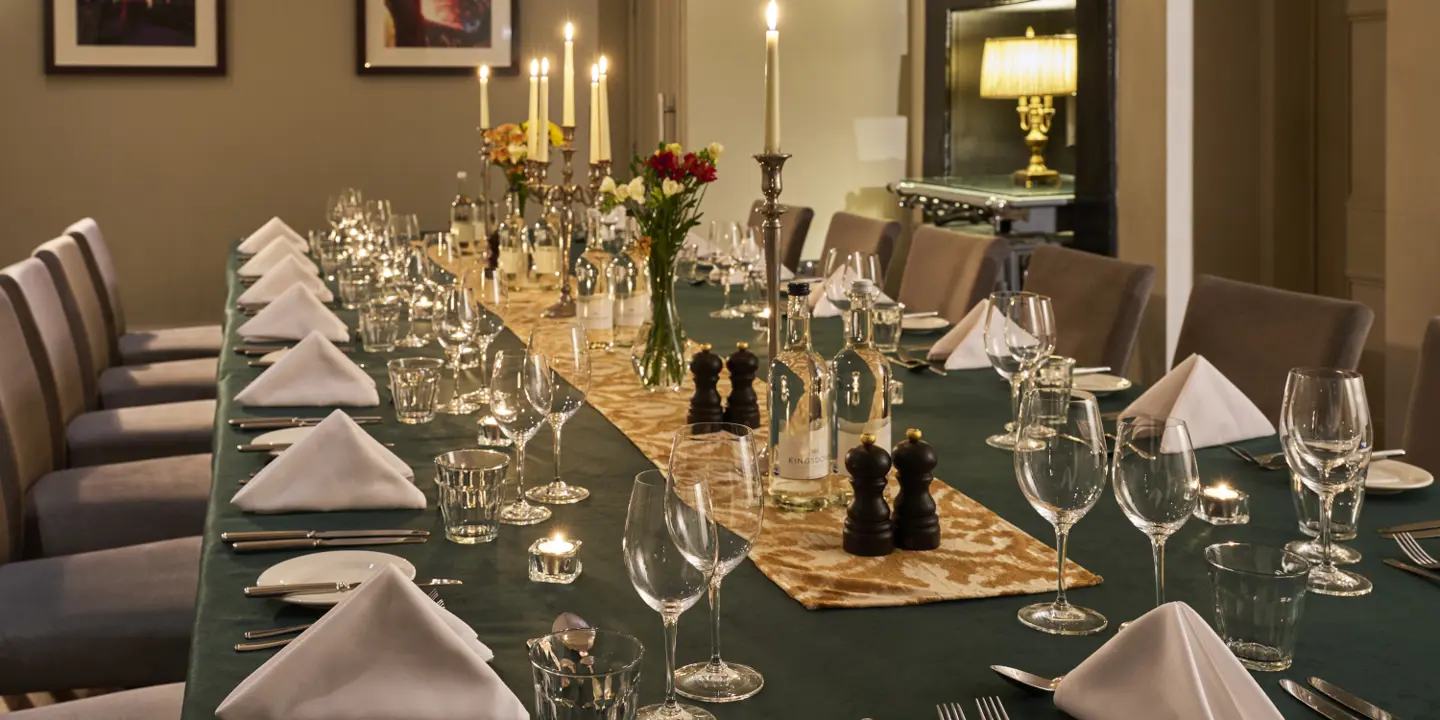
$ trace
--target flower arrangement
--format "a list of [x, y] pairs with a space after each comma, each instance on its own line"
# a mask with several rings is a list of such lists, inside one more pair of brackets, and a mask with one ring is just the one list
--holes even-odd
[[[528, 195], [525, 172], [525, 162], [528, 157], [527, 137], [528, 122], [523, 123], [505, 123], [488, 131], [486, 136], [491, 146], [490, 161], [501, 169], [510, 191], [517, 193], [519, 210], [523, 215]], [[547, 139], [552, 147], [559, 147], [564, 143], [561, 129], [553, 123], [548, 123]]]

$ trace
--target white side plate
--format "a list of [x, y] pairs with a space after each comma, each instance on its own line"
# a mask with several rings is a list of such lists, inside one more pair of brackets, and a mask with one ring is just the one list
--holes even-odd
[[[394, 566], [411, 581], [416, 577], [416, 568], [407, 560], [387, 553], [359, 550], [333, 550], [300, 556], [274, 565], [262, 572], [255, 585], [275, 585], [338, 582], [364, 582], [386, 565]], [[352, 591], [345, 592], [283, 596], [277, 598], [291, 604], [316, 607], [332, 607]]]
[[1073, 380], [1074, 389], [1089, 392], [1096, 395], [1103, 395], [1127, 389], [1132, 386], [1132, 382], [1125, 378], [1109, 374], [1096, 373], [1075, 376]]
[[1419, 489], [1433, 484], [1434, 479], [1432, 474], [1421, 468], [1396, 460], [1387, 459], [1371, 462], [1365, 482], [1366, 491], [1383, 493]]

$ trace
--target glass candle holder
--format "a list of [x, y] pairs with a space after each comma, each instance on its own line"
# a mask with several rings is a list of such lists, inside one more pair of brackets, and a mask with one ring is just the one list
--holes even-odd
[[529, 580], [536, 582], [562, 584], [572, 584], [581, 573], [582, 567], [580, 556], [581, 541], [569, 540], [559, 536], [537, 539], [528, 549], [529, 561]]
[[1202, 489], [1199, 500], [1193, 513], [1196, 518], [1214, 525], [1234, 525], [1247, 524], [1250, 518], [1248, 495], [1224, 482], [1220, 482]]

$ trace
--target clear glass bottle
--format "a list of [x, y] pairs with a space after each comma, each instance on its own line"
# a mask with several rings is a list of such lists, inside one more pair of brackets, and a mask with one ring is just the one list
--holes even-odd
[[506, 195], [504, 214], [498, 228], [499, 242], [499, 256], [496, 267], [510, 291], [519, 290], [529, 272], [530, 258], [529, 229], [519, 208], [519, 192], [512, 189]]
[[810, 511], [822, 509], [833, 494], [829, 479], [833, 465], [830, 386], [832, 381], [826, 363], [813, 349], [810, 326], [809, 284], [791, 282], [786, 313], [786, 330], [779, 353], [771, 363], [769, 393], [771, 462], [770, 497], [777, 506], [787, 510]]
[[561, 210], [543, 193], [540, 215], [531, 227], [531, 277], [530, 284], [544, 290], [558, 290], [563, 259], [563, 219]]
[[609, 270], [614, 258], [600, 237], [601, 227], [599, 212], [591, 209], [587, 214], [587, 240], [584, 252], [577, 261], [574, 269], [576, 316], [578, 323], [584, 328], [588, 346], [593, 350], [602, 350], [608, 352], [614, 348], [614, 297]]
[[476, 240], [475, 229], [475, 204], [466, 194], [465, 187], [468, 174], [464, 171], [459, 171], [457, 175], [457, 194], [451, 204], [450, 217], [450, 228], [452, 239], [458, 251], [463, 255], [473, 252]]
[[878, 292], [873, 282], [867, 279], [855, 279], [849, 288], [845, 345], [832, 361], [831, 366], [834, 419], [833, 451], [835, 472], [844, 475], [843, 458], [850, 449], [859, 445], [861, 434], [873, 434], [877, 447], [891, 448], [891, 399], [889, 389], [891, 378], [890, 366], [882, 354], [874, 348], [872, 338], [872, 307]]
[[[614, 297], [614, 343], [616, 347], [628, 348], [633, 346], [640, 328], [650, 317], [650, 302], [647, 260], [641, 255], [638, 245], [639, 233], [637, 228], [627, 227], [624, 245], [610, 266], [610, 274]], [[634, 226], [632, 220], [628, 225]]]

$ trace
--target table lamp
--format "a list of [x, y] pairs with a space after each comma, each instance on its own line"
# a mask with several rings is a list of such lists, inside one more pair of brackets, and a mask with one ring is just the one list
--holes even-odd
[[986, 38], [983, 52], [980, 95], [984, 98], [1017, 99], [1021, 130], [1027, 131], [1025, 142], [1032, 153], [1028, 167], [1013, 174], [1015, 183], [1029, 188], [1038, 183], [1060, 185], [1059, 172], [1045, 166], [1043, 153], [1054, 112], [1053, 96], [1076, 92], [1077, 61], [1077, 36], [1069, 34], [1036, 37], [1033, 28], [1027, 28], [1025, 37]]

